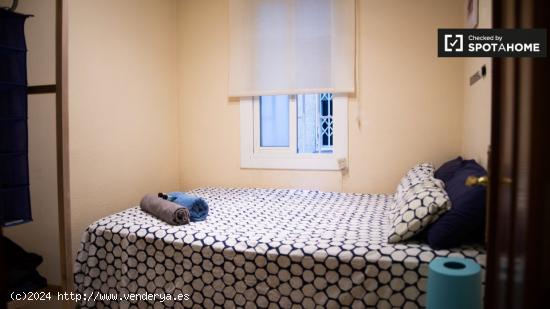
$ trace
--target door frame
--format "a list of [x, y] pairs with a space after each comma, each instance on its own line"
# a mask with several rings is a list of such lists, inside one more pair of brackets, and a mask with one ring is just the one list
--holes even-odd
[[[494, 58], [493, 64], [491, 153], [489, 165], [489, 172], [491, 183], [489, 191], [487, 263], [485, 299], [485, 308], [541, 308], [546, 306], [545, 296], [550, 295], [550, 283], [547, 279], [550, 274], [550, 239], [548, 229], [550, 225], [550, 149], [548, 141], [550, 130], [550, 67], [548, 58]], [[493, 2], [493, 28], [549, 28], [550, 8], [547, 0], [504, 0]]]
[[69, 154], [68, 91], [68, 0], [56, 0], [56, 112], [56, 136], [57, 158], [57, 179], [59, 230], [61, 275], [62, 285], [63, 291], [73, 291], [72, 243], [71, 230], [70, 191]]

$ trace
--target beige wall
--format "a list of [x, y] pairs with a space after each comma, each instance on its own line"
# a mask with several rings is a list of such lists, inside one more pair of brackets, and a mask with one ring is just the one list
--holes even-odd
[[349, 175], [343, 176], [338, 172], [268, 170], [240, 170], [239, 103], [227, 99], [228, 57], [228, 1], [214, 0], [203, 1], [178, 1], [180, 137], [181, 187], [187, 189], [203, 186], [289, 187], [312, 188], [335, 191], [374, 192], [393, 192], [399, 179], [407, 169], [418, 162], [428, 161], [438, 164], [460, 153], [462, 144], [463, 90], [463, 59], [437, 59], [436, 36], [438, 27], [461, 27], [463, 22], [463, 5], [461, 1], [446, 0], [402, 1], [358, 0], [359, 33], [358, 93], [350, 102], [349, 115]]
[[69, 2], [69, 131], [71, 204], [73, 252], [77, 250], [82, 233], [89, 224], [102, 217], [137, 204], [144, 193], [177, 189], [179, 184], [178, 161], [178, 115], [176, 73], [176, 28], [175, 1], [119, 0], [73, 0]]
[[[464, 69], [464, 114], [463, 145], [462, 152], [464, 157], [474, 159], [487, 168], [487, 153], [490, 142], [491, 122], [491, 104], [492, 62], [491, 58], [466, 58]], [[479, 0], [479, 21], [478, 28], [492, 28], [492, 0]], [[480, 71], [484, 64], [487, 68], [487, 76], [473, 85], [469, 86], [469, 77], [477, 71]]]
[[[38, 271], [47, 278], [49, 284], [61, 285], [60, 271], [57, 190], [55, 111], [55, 94], [50, 94], [29, 96], [28, 109], [29, 143], [29, 162], [31, 202], [33, 222], [4, 229], [5, 235], [22, 246], [25, 250], [39, 254], [45, 259], [39, 267]], [[19, 2], [17, 12], [35, 15], [27, 20], [25, 31], [28, 51], [27, 58], [28, 84], [32, 85], [55, 84], [55, 0], [27, 0]], [[11, 5], [11, 1], [1, 0], [0, 5]]]

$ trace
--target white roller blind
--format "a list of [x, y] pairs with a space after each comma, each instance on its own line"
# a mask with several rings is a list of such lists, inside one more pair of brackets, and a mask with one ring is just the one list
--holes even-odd
[[353, 93], [355, 85], [355, 0], [230, 0], [230, 57], [229, 96], [234, 97], [268, 95], [314, 93], [328, 92], [333, 93]]

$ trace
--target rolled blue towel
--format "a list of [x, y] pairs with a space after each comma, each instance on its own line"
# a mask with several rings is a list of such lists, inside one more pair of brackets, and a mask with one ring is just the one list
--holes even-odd
[[206, 202], [202, 198], [191, 195], [181, 192], [171, 192], [166, 194], [167, 200], [173, 202], [182, 206], [188, 209], [190, 217], [191, 222], [205, 221], [208, 214], [209, 208]]

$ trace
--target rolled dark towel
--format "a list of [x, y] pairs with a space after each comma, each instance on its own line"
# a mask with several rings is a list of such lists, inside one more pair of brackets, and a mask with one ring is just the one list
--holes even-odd
[[140, 202], [140, 206], [142, 210], [170, 224], [175, 225], [182, 225], [190, 223], [189, 216], [189, 212], [186, 208], [182, 207], [174, 203], [160, 198], [150, 194], [146, 194]]

